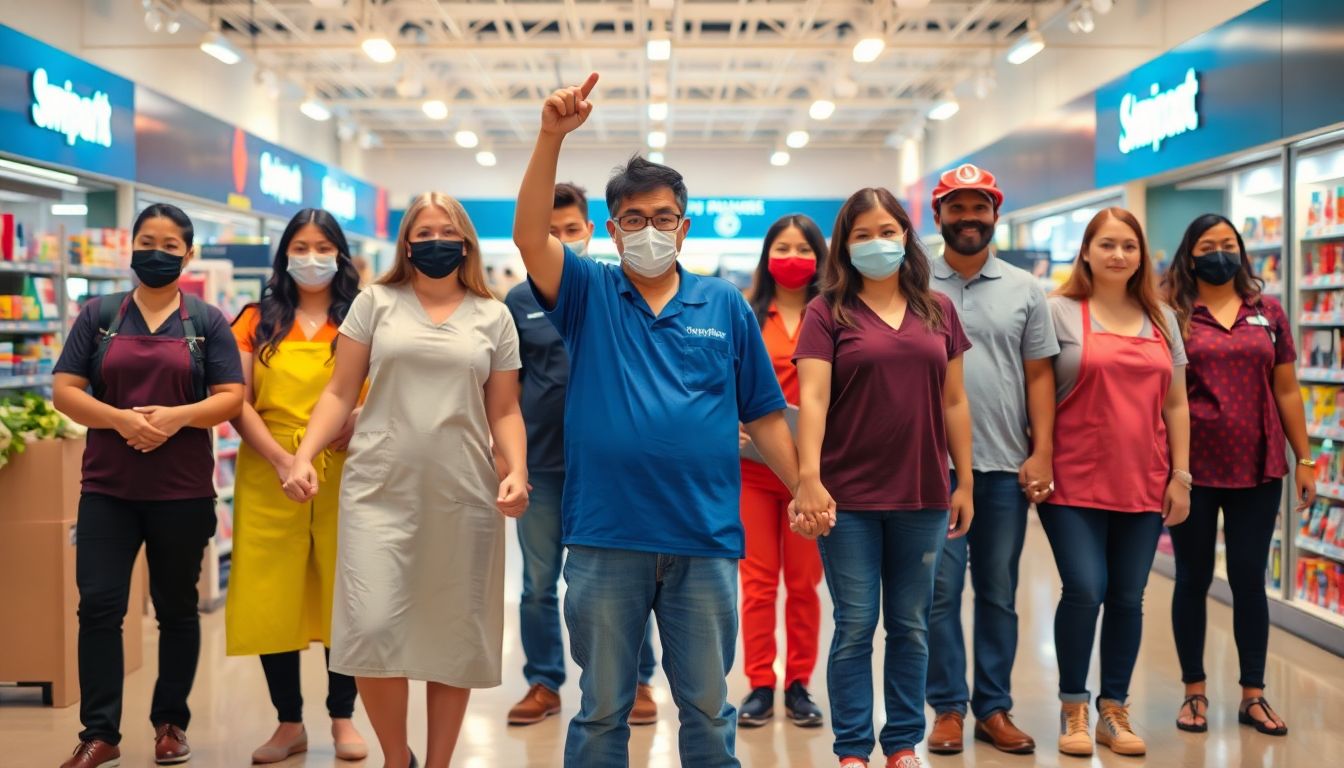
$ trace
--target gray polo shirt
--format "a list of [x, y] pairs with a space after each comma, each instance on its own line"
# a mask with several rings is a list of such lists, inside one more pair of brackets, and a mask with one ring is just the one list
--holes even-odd
[[967, 281], [940, 256], [933, 261], [932, 287], [950, 297], [956, 306], [960, 319], [974, 346], [965, 354], [964, 377], [971, 410], [973, 434], [973, 468], [977, 471], [1017, 472], [1030, 453], [1024, 361], [1051, 358], [1060, 351], [1045, 293], [1034, 276], [991, 255], [979, 273]]

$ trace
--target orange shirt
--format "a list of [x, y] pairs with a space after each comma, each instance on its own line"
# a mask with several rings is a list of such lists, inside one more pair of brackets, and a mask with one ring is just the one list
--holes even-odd
[[768, 311], [767, 319], [762, 329], [763, 339], [785, 398], [789, 404], [799, 405], [800, 394], [797, 371], [792, 359], [798, 340], [798, 333], [802, 326], [801, 317], [791, 336], [775, 305], [772, 303]]
[[[250, 306], [242, 311], [233, 324], [232, 328], [240, 353], [253, 355], [256, 330], [260, 320], [260, 314], [256, 306]], [[296, 321], [283, 341], [308, 341], [329, 343], [336, 339], [339, 330], [329, 319], [316, 333], [311, 339], [304, 335], [300, 322]]]

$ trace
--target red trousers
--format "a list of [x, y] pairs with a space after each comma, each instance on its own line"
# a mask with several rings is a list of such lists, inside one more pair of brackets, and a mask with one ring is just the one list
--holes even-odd
[[740, 508], [745, 531], [746, 557], [740, 564], [743, 603], [741, 612], [745, 672], [752, 688], [776, 686], [777, 678], [774, 668], [777, 652], [775, 632], [779, 576], [782, 569], [787, 594], [784, 617], [787, 640], [787, 658], [785, 668], [785, 688], [797, 680], [808, 686], [817, 659], [820, 622], [820, 603], [818, 588], [823, 572], [817, 544], [794, 533], [789, 528], [787, 510], [791, 497], [788, 490], [767, 466], [744, 459], [742, 463], [743, 484]]

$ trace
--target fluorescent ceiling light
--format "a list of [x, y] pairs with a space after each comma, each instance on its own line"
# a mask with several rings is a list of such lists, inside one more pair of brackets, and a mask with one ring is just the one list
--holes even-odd
[[835, 103], [827, 99], [817, 99], [811, 105], [809, 111], [810, 117], [815, 120], [822, 121], [829, 119], [835, 111], [836, 107]]
[[833, 91], [836, 96], [845, 99], [855, 98], [859, 91], [859, 85], [851, 78], [847, 76], [841, 76], [835, 80]]
[[418, 78], [408, 74], [398, 80], [395, 87], [396, 93], [403, 98], [411, 99], [418, 98], [424, 94], [424, 83]]
[[956, 115], [959, 111], [960, 107], [959, 102], [950, 94], [945, 94], [929, 109], [927, 115], [929, 119], [937, 121], [945, 121]]
[[455, 141], [460, 147], [469, 149], [477, 147], [480, 142], [478, 135], [473, 131], [469, 129], [461, 129], [456, 132], [454, 137]]
[[397, 51], [390, 41], [380, 36], [374, 36], [365, 39], [361, 45], [363, 51], [373, 62], [384, 64], [394, 61], [397, 55]]
[[497, 157], [491, 150], [481, 150], [476, 153], [476, 160], [478, 164], [484, 167], [494, 167], [497, 163]]
[[789, 133], [786, 138], [786, 143], [788, 147], [795, 149], [800, 149], [805, 147], [810, 141], [810, 134], [805, 130], [796, 130]]
[[1092, 5], [1093, 9], [1099, 14], [1104, 15], [1110, 12], [1114, 5], [1113, 0], [1093, 0]]
[[648, 153], [648, 160], [653, 163], [659, 164], [663, 164], [665, 160], [664, 152], [659, 151], [652, 151]]
[[671, 43], [670, 39], [663, 37], [651, 38], [647, 43], [646, 50], [647, 58], [652, 61], [666, 61], [670, 59], [671, 55]]
[[886, 44], [884, 40], [875, 34], [860, 39], [853, 47], [852, 55], [855, 62], [862, 63], [870, 63], [878, 59], [885, 49]]
[[662, 121], [667, 119], [669, 112], [669, 104], [666, 102], [654, 102], [649, 104], [648, 109], [648, 118], [655, 121]]
[[180, 19], [175, 15], [167, 21], [165, 28], [168, 34], [175, 35], [180, 31], [182, 25]]
[[227, 65], [234, 65], [241, 61], [242, 57], [236, 48], [219, 32], [208, 32], [203, 39], [199, 46], [202, 51], [219, 61]]
[[443, 120], [447, 118], [450, 110], [444, 101], [436, 99], [424, 101], [422, 105], [422, 110], [426, 116], [433, 120]]
[[144, 14], [144, 24], [149, 31], [156, 33], [162, 29], [163, 25], [163, 17], [157, 8], [152, 7]]
[[299, 109], [306, 116], [315, 121], [322, 122], [328, 121], [332, 116], [331, 111], [321, 99], [314, 94], [310, 94], [300, 105]]
[[1038, 30], [1031, 26], [1011, 47], [1007, 54], [1007, 61], [1012, 64], [1017, 65], [1023, 64], [1041, 52], [1047, 46], [1043, 36]]
[[30, 176], [71, 185], [78, 185], [79, 181], [78, 177], [74, 175], [4, 159], [0, 159], [0, 169], [5, 169]]
[[657, 130], [649, 132], [647, 139], [648, 147], [655, 149], [662, 149], [667, 145], [668, 139], [666, 132]]
[[86, 216], [88, 212], [88, 205], [80, 204], [53, 204], [51, 207], [51, 214], [59, 216]]
[[770, 161], [773, 166], [780, 167], [788, 165], [791, 159], [790, 153], [784, 150], [777, 150], [770, 156]]

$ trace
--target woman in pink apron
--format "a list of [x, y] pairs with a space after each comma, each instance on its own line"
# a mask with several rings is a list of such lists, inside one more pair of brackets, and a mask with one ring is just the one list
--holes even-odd
[[[79, 665], [82, 731], [79, 746], [61, 768], [89, 768], [118, 764], [123, 685], [122, 621], [127, 612], [132, 568], [142, 544], [147, 552], [151, 591], [160, 633], [158, 675], [149, 717], [155, 729], [155, 759], [160, 766], [187, 762], [191, 755], [185, 733], [191, 719], [187, 701], [194, 680], [200, 645], [197, 583], [205, 547], [216, 528], [213, 456], [209, 429], [239, 413], [243, 395], [243, 376], [237, 347], [228, 323], [219, 310], [179, 291], [177, 279], [194, 254], [192, 223], [178, 208], [160, 203], [144, 210], [134, 224], [132, 266], [140, 283], [133, 292], [94, 299], [79, 313], [55, 368], [54, 401], [58, 410], [89, 428], [77, 525], [76, 579], [79, 592]], [[117, 302], [116, 312], [105, 311], [102, 302]]]
[[1054, 364], [1058, 401], [1055, 425], [1054, 485], [1038, 512], [1053, 549], [1063, 586], [1054, 624], [1062, 706], [1059, 750], [1068, 755], [1090, 755], [1088, 673], [1099, 610], [1105, 605], [1100, 656], [1101, 674], [1096, 741], [1121, 755], [1143, 755], [1147, 747], [1130, 725], [1126, 702], [1142, 634], [1142, 598], [1163, 524], [1178, 525], [1188, 515], [1190, 503], [1189, 420], [1184, 371], [1186, 358], [1174, 314], [1157, 299], [1152, 265], [1139, 221], [1123, 209], [1109, 208], [1097, 214], [1086, 229], [1080, 253], [1068, 282], [1049, 300], [1061, 351]]

